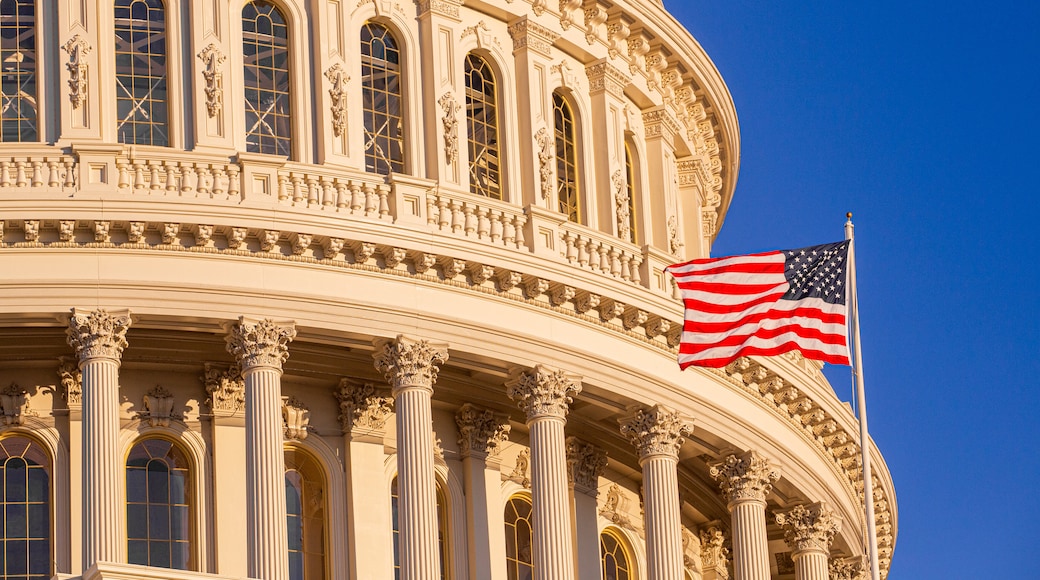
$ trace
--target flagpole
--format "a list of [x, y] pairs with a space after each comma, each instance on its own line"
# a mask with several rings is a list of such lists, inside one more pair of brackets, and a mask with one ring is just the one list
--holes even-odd
[[849, 211], [845, 225], [845, 239], [850, 241], [848, 256], [850, 319], [852, 323], [852, 336], [854, 355], [853, 373], [856, 381], [856, 391], [860, 428], [861, 459], [864, 492], [865, 513], [868, 541], [871, 580], [880, 580], [876, 528], [873, 495], [873, 486], [870, 459], [870, 441], [868, 433], [860, 335], [854, 250], [854, 228]]

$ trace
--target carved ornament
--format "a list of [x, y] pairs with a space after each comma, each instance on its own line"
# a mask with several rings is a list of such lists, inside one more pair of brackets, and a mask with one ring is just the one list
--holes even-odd
[[728, 578], [728, 567], [729, 553], [728, 542], [721, 527], [713, 524], [700, 530], [701, 564], [702, 571], [715, 571], [719, 579]]
[[120, 360], [122, 351], [128, 346], [125, 335], [131, 323], [131, 318], [128, 310], [110, 313], [103, 309], [88, 311], [73, 308], [66, 333], [68, 343], [73, 349], [81, 362], [97, 358]]
[[381, 339], [376, 341], [376, 350], [373, 354], [376, 368], [385, 375], [395, 394], [402, 388], [418, 387], [432, 390], [438, 374], [440, 365], [448, 360], [447, 343], [436, 343], [399, 334], [395, 340]]
[[694, 426], [680, 413], [659, 405], [655, 405], [649, 408], [637, 410], [634, 415], [622, 421], [620, 430], [633, 444], [637, 448], [641, 461], [656, 456], [665, 456], [677, 459], [684, 437], [690, 435]]
[[347, 119], [347, 99], [348, 93], [347, 84], [350, 80], [345, 68], [339, 63], [335, 63], [325, 71], [325, 77], [329, 80], [331, 87], [329, 91], [333, 133], [337, 138], [346, 133]]
[[159, 385], [157, 385], [145, 394], [142, 399], [142, 410], [139, 414], [140, 418], [148, 420], [149, 424], [153, 427], [168, 427], [172, 418], [181, 418], [174, 416], [174, 398], [171, 392]]
[[772, 484], [779, 479], [780, 475], [778, 471], [771, 466], [767, 460], [754, 451], [748, 451], [738, 456], [734, 455], [727, 456], [723, 462], [710, 466], [710, 474], [719, 484], [724, 496], [729, 502], [733, 502], [746, 500], [764, 502], [772, 488]]
[[606, 451], [575, 437], [567, 437], [566, 442], [566, 453], [569, 481], [578, 489], [594, 497], [598, 494], [598, 486], [599, 478], [608, 462]]
[[775, 514], [777, 524], [784, 528], [786, 544], [794, 551], [795, 556], [807, 552], [819, 552], [825, 554], [829, 554], [832, 541], [835, 535], [840, 529], [841, 519], [821, 501], [813, 504], [796, 506], [788, 510]]
[[210, 43], [199, 52], [197, 56], [203, 63], [202, 73], [205, 82], [204, 89], [206, 100], [207, 113], [210, 118], [216, 117], [222, 109], [223, 97], [222, 74], [221, 68], [226, 59], [226, 57], [215, 43]]
[[[525, 17], [514, 22], [508, 27], [508, 31], [513, 41], [514, 52], [521, 49], [528, 48], [547, 57], [551, 57], [552, 45], [560, 35]], [[533, 7], [537, 8], [537, 0]], [[534, 14], [538, 14], [537, 9]]]
[[383, 428], [386, 422], [393, 413], [393, 398], [379, 396], [376, 388], [372, 383], [355, 381], [345, 378], [340, 381], [336, 397], [339, 402], [340, 413], [339, 418], [344, 433], [350, 433], [356, 428], [372, 430], [378, 430]]
[[511, 480], [528, 489], [531, 489], [531, 481], [529, 477], [530, 451], [527, 449], [522, 449], [517, 455], [514, 468], [507, 479]]
[[630, 205], [629, 194], [625, 176], [621, 169], [616, 169], [611, 177], [614, 192], [616, 212], [616, 220], [618, 236], [624, 240], [630, 240], [631, 236], [630, 219]]
[[242, 318], [232, 326], [226, 338], [226, 346], [229, 353], [236, 358], [244, 373], [255, 368], [271, 368], [281, 370], [282, 366], [289, 356], [288, 345], [297, 336], [294, 323], [279, 324], [269, 319], [254, 321]]
[[0, 426], [19, 426], [24, 424], [26, 416], [38, 416], [38, 413], [30, 409], [27, 390], [13, 382], [11, 384], [0, 391]]
[[461, 106], [456, 101], [453, 94], [449, 91], [444, 94], [439, 98], [438, 103], [443, 111], [442, 122], [444, 134], [444, 149], [446, 162], [449, 166], [456, 161], [458, 156], [458, 124], [457, 113], [461, 110]]
[[202, 378], [208, 397], [206, 403], [214, 414], [223, 415], [232, 415], [241, 411], [244, 406], [245, 386], [240, 367], [236, 364], [229, 366], [215, 365], [207, 362], [204, 366], [204, 374]]
[[537, 365], [531, 370], [513, 369], [513, 378], [506, 383], [507, 394], [526, 414], [528, 421], [545, 417], [565, 418], [574, 396], [581, 391], [581, 376], [572, 373], [542, 365]]
[[294, 396], [283, 396], [281, 412], [283, 420], [284, 433], [285, 439], [296, 440], [305, 440], [308, 434], [310, 415], [309, 407], [299, 399]]
[[77, 361], [67, 357], [61, 357], [59, 361], [58, 374], [62, 391], [62, 395], [69, 407], [77, 407], [82, 405], [82, 373], [78, 365]]
[[553, 180], [553, 163], [555, 159], [555, 149], [554, 137], [544, 126], [535, 133], [535, 140], [538, 153], [541, 196], [543, 200], [551, 199], [555, 188], [555, 184]]
[[70, 90], [69, 95], [73, 110], [78, 108], [85, 103], [88, 91], [88, 70], [89, 66], [85, 57], [91, 52], [92, 48], [86, 40], [76, 34], [61, 47], [68, 55], [69, 59], [66, 66], [70, 76], [68, 83]]
[[458, 444], [461, 456], [484, 456], [497, 454], [502, 443], [507, 440], [510, 429], [507, 416], [466, 403], [456, 413], [455, 418], [459, 434]]

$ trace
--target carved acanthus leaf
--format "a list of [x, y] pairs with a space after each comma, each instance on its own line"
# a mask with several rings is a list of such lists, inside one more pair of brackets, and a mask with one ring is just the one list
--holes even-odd
[[128, 345], [125, 335], [131, 323], [130, 311], [123, 311], [110, 313], [106, 310], [102, 309], [87, 312], [74, 308], [70, 317], [69, 324], [66, 334], [68, 343], [74, 350], [80, 361], [98, 358], [120, 359], [122, 352]]
[[277, 323], [269, 319], [254, 321], [243, 318], [233, 325], [226, 339], [227, 351], [235, 357], [244, 372], [256, 367], [268, 367], [280, 369], [289, 356], [288, 345], [297, 336], [294, 323]]
[[562, 418], [566, 416], [574, 396], [581, 391], [581, 376], [544, 365], [537, 365], [532, 369], [513, 369], [511, 380], [506, 383], [507, 394], [526, 414], [528, 420], [549, 416]]
[[621, 423], [621, 433], [625, 436], [636, 446], [641, 460], [654, 456], [662, 455], [677, 458], [685, 436], [689, 436], [694, 426], [680, 413], [659, 405], [655, 405], [649, 408], [637, 410], [633, 415]]
[[460, 408], [455, 417], [459, 435], [458, 443], [462, 457], [473, 455], [495, 455], [499, 451], [501, 443], [507, 439], [510, 429], [506, 416], [501, 414], [466, 403]]
[[744, 500], [750, 500], [763, 502], [772, 489], [772, 484], [779, 479], [780, 475], [778, 471], [771, 466], [767, 460], [754, 451], [748, 451], [740, 455], [728, 455], [724, 461], [710, 467], [710, 474], [719, 484], [724, 496], [729, 502]]
[[386, 422], [393, 412], [393, 398], [379, 396], [376, 387], [372, 383], [356, 381], [345, 378], [340, 381], [336, 396], [339, 402], [340, 413], [339, 418], [344, 433], [350, 433], [356, 428], [375, 430], [382, 429]]
[[432, 389], [441, 365], [448, 360], [447, 344], [432, 342], [399, 334], [395, 340], [381, 339], [376, 341], [376, 351], [373, 355], [376, 368], [384, 374], [395, 393], [402, 388], [417, 387]]

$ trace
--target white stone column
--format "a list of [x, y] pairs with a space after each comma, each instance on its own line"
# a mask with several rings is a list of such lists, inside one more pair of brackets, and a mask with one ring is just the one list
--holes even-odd
[[574, 580], [574, 573], [572, 529], [569, 516], [566, 454], [564, 428], [572, 397], [581, 391], [581, 376], [537, 364], [532, 370], [517, 369], [512, 372], [513, 378], [506, 384], [508, 396], [525, 412], [530, 435], [533, 508], [533, 558], [534, 576], [536, 580]]
[[730, 455], [721, 463], [710, 467], [710, 473], [719, 483], [723, 493], [727, 500], [732, 520], [733, 550], [734, 567], [736, 580], [770, 580], [769, 554], [765, 515], [766, 498], [776, 480], [780, 477], [779, 472], [772, 468], [766, 460], [752, 450], [738, 456]]
[[841, 520], [822, 501], [808, 505], [800, 505], [786, 511], [775, 513], [777, 523], [785, 530], [785, 541], [792, 550], [792, 556], [795, 566], [795, 580], [829, 580], [829, 556], [832, 540], [840, 528]]
[[296, 335], [293, 322], [277, 323], [267, 319], [258, 321], [242, 317], [231, 329], [226, 339], [228, 351], [239, 361], [245, 385], [246, 469], [248, 577], [266, 580], [288, 580], [288, 543], [287, 534], [281, 386], [282, 365], [288, 357], [288, 345]]
[[648, 568], [648, 580], [684, 580], [683, 552], [677, 475], [678, 453], [686, 435], [693, 431], [693, 425], [679, 413], [658, 404], [645, 410], [639, 410], [632, 416], [622, 421], [621, 431], [637, 448], [642, 469]]
[[126, 562], [125, 470], [118, 443], [120, 405], [118, 396], [119, 384], [118, 378], [122, 351], [127, 345], [125, 335], [131, 323], [129, 311], [109, 312], [102, 309], [91, 311], [72, 309], [67, 335], [68, 344], [76, 351], [82, 376], [83, 451], [82, 457], [83, 491], [83, 570], [99, 562]]
[[577, 568], [577, 579], [582, 580], [602, 580], [602, 568], [598, 520], [598, 482], [603, 469], [607, 464], [606, 451], [575, 437], [568, 437], [566, 441], [567, 455], [568, 477], [572, 493], [575, 546], [575, 557]]
[[488, 458], [497, 454], [501, 443], [507, 439], [510, 429], [506, 416], [465, 403], [455, 415], [459, 436], [458, 442], [463, 468], [464, 492], [466, 500], [467, 546], [470, 573], [473, 578], [493, 579], [505, 558], [505, 554], [491, 553], [498, 548], [491, 545], [492, 530], [489, 519], [491, 513], [502, 511], [499, 497], [493, 502], [488, 501], [493, 492], [488, 486], [500, 486], [498, 469], [488, 477]]
[[437, 538], [438, 532], [431, 401], [439, 367], [448, 357], [446, 344], [434, 343], [401, 335], [393, 340], [376, 340], [375, 365], [385, 376], [392, 389], [395, 402], [398, 463], [400, 576], [402, 580], [434, 580], [440, 577], [440, 558]]

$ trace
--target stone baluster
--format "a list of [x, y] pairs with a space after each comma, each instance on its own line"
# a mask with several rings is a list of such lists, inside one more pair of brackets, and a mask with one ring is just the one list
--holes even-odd
[[247, 523], [248, 577], [266, 580], [289, 580], [286, 514], [281, 386], [282, 365], [288, 358], [288, 345], [296, 335], [294, 323], [279, 323], [269, 320], [253, 320], [242, 317], [231, 329], [226, 339], [227, 349], [239, 362], [245, 386], [246, 468]]
[[692, 432], [692, 424], [679, 413], [659, 405], [655, 405], [649, 409], [639, 410], [621, 423], [621, 433], [627, 437], [637, 449], [642, 470], [648, 569], [648, 580], [684, 580], [683, 552], [677, 472], [678, 454], [685, 436]]
[[514, 369], [512, 379], [506, 384], [508, 396], [525, 412], [530, 435], [533, 508], [533, 561], [536, 577], [540, 580], [574, 580], [572, 528], [569, 519], [567, 470], [564, 428], [572, 397], [581, 391], [580, 376], [539, 364], [531, 370]]
[[779, 472], [770, 466], [768, 461], [752, 450], [739, 455], [730, 455], [721, 463], [711, 466], [710, 473], [717, 480], [728, 503], [732, 521], [733, 559], [736, 580], [770, 580], [770, 573], [765, 514], [766, 500], [774, 482], [780, 477]]
[[68, 344], [75, 350], [82, 379], [83, 450], [82, 457], [83, 492], [83, 570], [99, 562], [122, 562], [126, 561], [125, 469], [119, 450], [119, 372], [122, 351], [127, 347], [125, 335], [131, 323], [130, 312], [84, 311], [73, 308], [67, 331]]
[[829, 557], [832, 540], [840, 528], [841, 520], [822, 501], [809, 505], [800, 505], [775, 514], [777, 523], [785, 530], [785, 542], [792, 550], [792, 556], [795, 566], [795, 580], [829, 580]]
[[[510, 429], [506, 416], [466, 403], [460, 408], [455, 417], [459, 435], [458, 443], [462, 460], [466, 511], [467, 551], [469, 558], [469, 571], [473, 578], [493, 578], [495, 574], [494, 564], [504, 561], [506, 556], [501, 546], [489, 539], [495, 535], [491, 532], [503, 524], [497, 516], [502, 512], [502, 499], [499, 490], [501, 486], [499, 464], [496, 456], [502, 443], [507, 439]], [[493, 529], [492, 522], [498, 524]]]
[[447, 345], [400, 335], [395, 340], [381, 339], [376, 341], [375, 365], [391, 386], [397, 418], [396, 424], [400, 531], [399, 554], [401, 580], [435, 579], [440, 577], [440, 562], [438, 536], [431, 399], [439, 368], [448, 358]]

